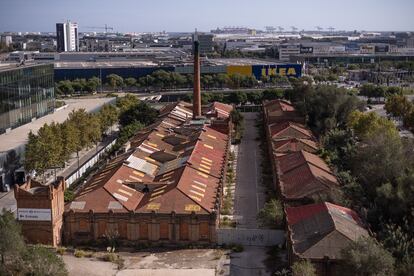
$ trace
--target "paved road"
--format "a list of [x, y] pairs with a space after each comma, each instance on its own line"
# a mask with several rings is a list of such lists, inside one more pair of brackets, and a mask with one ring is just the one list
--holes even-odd
[[[259, 136], [255, 125], [256, 121], [257, 113], [242, 113], [245, 119], [244, 124], [245, 125], [244, 136], [239, 147], [239, 153], [237, 163], [237, 172], [235, 196], [235, 215], [239, 217], [237, 228], [245, 228], [254, 229], [259, 227], [256, 219], [258, 211], [263, 207], [265, 199], [262, 187], [260, 183], [261, 179], [261, 155], [259, 149], [259, 142], [255, 139]], [[245, 246], [243, 252], [239, 253], [234, 253], [231, 255], [230, 270], [232, 275], [242, 276], [246, 275], [269, 275], [266, 271], [264, 263], [263, 263], [266, 258], [266, 247]]]
[[258, 136], [257, 129], [255, 126], [255, 120], [257, 116], [257, 113], [243, 113], [245, 120], [244, 124], [245, 124], [244, 136], [239, 148], [237, 167], [237, 174], [235, 196], [235, 216], [239, 218], [237, 228], [259, 228], [256, 219], [259, 209], [262, 208], [265, 200], [263, 191], [260, 184], [261, 168], [260, 169], [261, 158], [259, 148], [259, 143], [256, 139]]

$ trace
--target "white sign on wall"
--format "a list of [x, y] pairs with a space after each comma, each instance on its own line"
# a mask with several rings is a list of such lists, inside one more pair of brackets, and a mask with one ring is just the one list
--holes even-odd
[[51, 209], [41, 209], [23, 208], [19, 208], [18, 211], [18, 220], [38, 221], [51, 221]]

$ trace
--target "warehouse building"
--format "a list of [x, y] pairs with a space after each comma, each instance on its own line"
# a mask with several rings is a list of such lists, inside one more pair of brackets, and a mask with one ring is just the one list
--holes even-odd
[[274, 100], [263, 102], [263, 111], [270, 159], [272, 164], [274, 184], [285, 207], [287, 234], [288, 261], [290, 266], [301, 259], [310, 260], [316, 269], [318, 275], [337, 275], [341, 268], [341, 250], [359, 238], [368, 236], [368, 231], [357, 213], [347, 208], [329, 202], [336, 202], [341, 193], [338, 180], [326, 163], [316, 155], [319, 147], [315, 138], [310, 130], [303, 124], [304, 120], [289, 101]]

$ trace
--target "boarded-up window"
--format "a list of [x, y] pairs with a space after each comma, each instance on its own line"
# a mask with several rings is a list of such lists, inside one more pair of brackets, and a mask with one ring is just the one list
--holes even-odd
[[79, 224], [79, 231], [82, 232], [89, 232], [89, 224], [88, 220], [84, 219], [80, 219]]
[[204, 240], [209, 238], [209, 223], [207, 222], [200, 222], [199, 227], [199, 236], [201, 240]]
[[181, 222], [180, 225], [180, 240], [188, 240], [189, 238], [189, 227], [188, 223], [184, 222]]
[[169, 239], [169, 224], [165, 222], [161, 222], [160, 225], [160, 239]]
[[106, 233], [107, 224], [106, 221], [102, 221], [104, 220], [98, 222], [98, 237], [103, 237]]
[[142, 239], [148, 239], [148, 224], [146, 223], [141, 223], [139, 227], [139, 238]]
[[118, 229], [119, 237], [122, 238], [126, 239], [127, 237], [127, 222], [125, 221], [119, 221], [118, 224]]

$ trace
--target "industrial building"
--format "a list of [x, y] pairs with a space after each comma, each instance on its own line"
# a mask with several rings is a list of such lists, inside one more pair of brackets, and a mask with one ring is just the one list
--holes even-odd
[[18, 66], [9, 64], [5, 66], [0, 66], [0, 134], [5, 132], [10, 129], [15, 128], [32, 120], [50, 113], [54, 111], [54, 71], [53, 64], [31, 65], [26, 65]]
[[264, 101], [263, 106], [264, 119], [268, 145], [268, 150], [271, 162], [273, 174], [273, 181], [278, 194], [284, 205], [286, 217], [288, 261], [290, 266], [301, 259], [310, 260], [314, 266], [318, 275], [337, 275], [341, 268], [342, 258], [340, 252], [352, 242], [369, 235], [365, 225], [356, 212], [347, 208], [334, 204], [341, 193], [339, 182], [329, 167], [316, 153], [319, 147], [313, 133], [302, 123], [306, 122], [290, 102], [282, 100]]
[[[36, 185], [29, 180], [24, 186], [14, 188], [18, 207], [18, 218], [26, 229], [46, 233], [42, 240], [24, 231], [25, 238], [32, 243], [42, 242], [57, 245], [61, 238], [68, 244], [102, 240], [108, 237], [115, 237], [126, 244], [143, 242], [170, 243], [216, 243], [223, 189], [227, 168], [231, 131], [230, 115], [232, 106], [216, 102], [205, 106], [201, 106], [199, 45], [195, 41], [193, 104], [181, 102], [170, 104], [160, 110], [157, 122], [136, 133], [122, 148], [120, 152], [92, 176], [76, 195], [74, 200], [65, 205], [64, 214], [60, 208], [61, 201], [52, 199], [62, 197], [65, 187], [61, 180], [48, 186]], [[36, 201], [36, 196], [45, 199]], [[28, 214], [38, 214], [31, 218]], [[54, 239], [57, 234], [60, 239]]]

